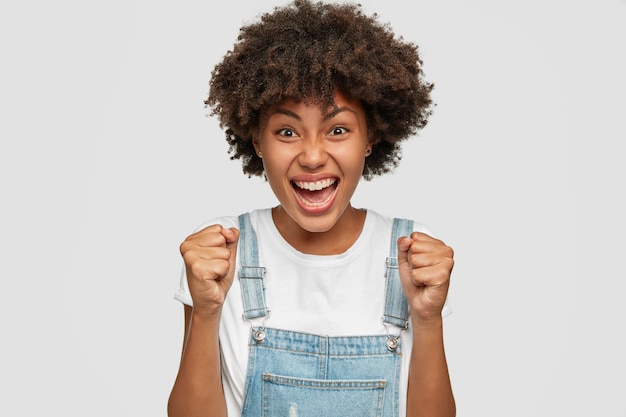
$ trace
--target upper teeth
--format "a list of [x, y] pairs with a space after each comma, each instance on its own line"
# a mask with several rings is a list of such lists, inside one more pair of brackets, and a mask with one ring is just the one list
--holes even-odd
[[321, 190], [335, 183], [337, 179], [332, 179], [328, 178], [323, 180], [313, 182], [295, 181], [293, 182], [300, 188], [305, 189], [311, 191], [316, 191]]

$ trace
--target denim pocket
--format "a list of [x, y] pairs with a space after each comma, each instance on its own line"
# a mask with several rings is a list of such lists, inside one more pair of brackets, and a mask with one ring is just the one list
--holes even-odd
[[262, 400], [263, 417], [307, 417], [336, 416], [347, 417], [351, 416], [382, 417], [386, 380], [329, 380], [307, 379], [263, 373]]

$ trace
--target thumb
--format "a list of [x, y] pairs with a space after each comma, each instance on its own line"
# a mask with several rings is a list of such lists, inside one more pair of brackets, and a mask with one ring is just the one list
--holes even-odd
[[398, 246], [398, 250], [397, 255], [398, 259], [398, 271], [401, 283], [406, 295], [408, 289], [407, 285], [410, 281], [410, 276], [411, 266], [408, 259], [409, 255], [409, 250], [414, 240], [409, 237], [404, 236], [399, 238], [397, 242]]
[[226, 241], [226, 246], [230, 251], [230, 265], [231, 265], [230, 269], [231, 273], [235, 270], [235, 266], [237, 250], [238, 242], [240, 234], [239, 230], [233, 227], [226, 229], [222, 229], [221, 233], [224, 237]]
[[409, 237], [404, 236], [399, 238], [397, 242], [398, 246], [398, 266], [400, 267], [404, 265], [408, 264], [408, 252], [413, 241], [414, 240]]
[[226, 247], [231, 250], [231, 253], [233, 256], [236, 255], [237, 247], [238, 242], [240, 233], [238, 229], [232, 227], [227, 229], [222, 229], [222, 234], [226, 240]]

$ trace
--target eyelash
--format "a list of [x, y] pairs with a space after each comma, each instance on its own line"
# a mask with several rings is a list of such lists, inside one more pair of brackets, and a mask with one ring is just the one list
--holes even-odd
[[[297, 135], [293, 129], [289, 128], [282, 128], [277, 131], [277, 134], [286, 137], [292, 137], [297, 136]], [[346, 128], [342, 126], [336, 126], [331, 129], [329, 133], [333, 136], [344, 134], [349, 132], [350, 131]], [[337, 130], [341, 130], [341, 132], [337, 133], [336, 132]], [[287, 132], [291, 132], [288, 135]]]
[[[277, 131], [277, 133], [278, 135], [286, 137], [292, 137], [296, 136], [295, 132], [293, 129], [289, 128], [282, 128]], [[287, 135], [286, 132], [291, 132], [291, 134]]]
[[336, 126], [331, 129], [331, 133], [333, 136], [336, 135], [335, 132], [336, 130], [340, 130], [343, 132], [337, 134], [339, 135], [344, 134], [349, 132], [350, 131], [346, 128], [342, 126]]

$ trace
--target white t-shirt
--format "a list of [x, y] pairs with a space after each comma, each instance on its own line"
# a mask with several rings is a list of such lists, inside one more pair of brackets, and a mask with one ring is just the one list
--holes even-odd
[[[259, 266], [266, 267], [265, 286], [266, 305], [271, 311], [265, 322], [265, 327], [331, 336], [385, 335], [389, 332], [382, 323], [384, 308], [386, 258], [390, 253], [392, 220], [368, 209], [363, 229], [358, 239], [346, 252], [336, 255], [311, 255], [298, 252], [283, 239], [272, 220], [271, 209], [263, 209], [250, 212], [250, 219], [258, 238]], [[229, 417], [241, 416], [248, 359], [248, 346], [251, 324], [242, 318], [243, 308], [239, 282], [236, 275], [223, 308], [219, 334], [222, 357], [222, 376]], [[408, 371], [412, 341], [412, 332], [410, 327], [402, 332], [403, 360], [400, 381], [400, 416], [405, 414]], [[192, 305], [184, 267], [179, 288], [173, 297], [187, 305]], [[239, 227], [237, 216], [216, 218], [200, 226], [198, 230], [212, 224], [221, 224], [224, 228]], [[433, 235], [426, 227], [419, 223], [414, 223], [414, 230]], [[261, 325], [263, 319], [255, 319], [254, 327]], [[400, 330], [392, 328], [392, 333], [397, 334]], [[449, 313], [446, 304], [443, 315]]]

